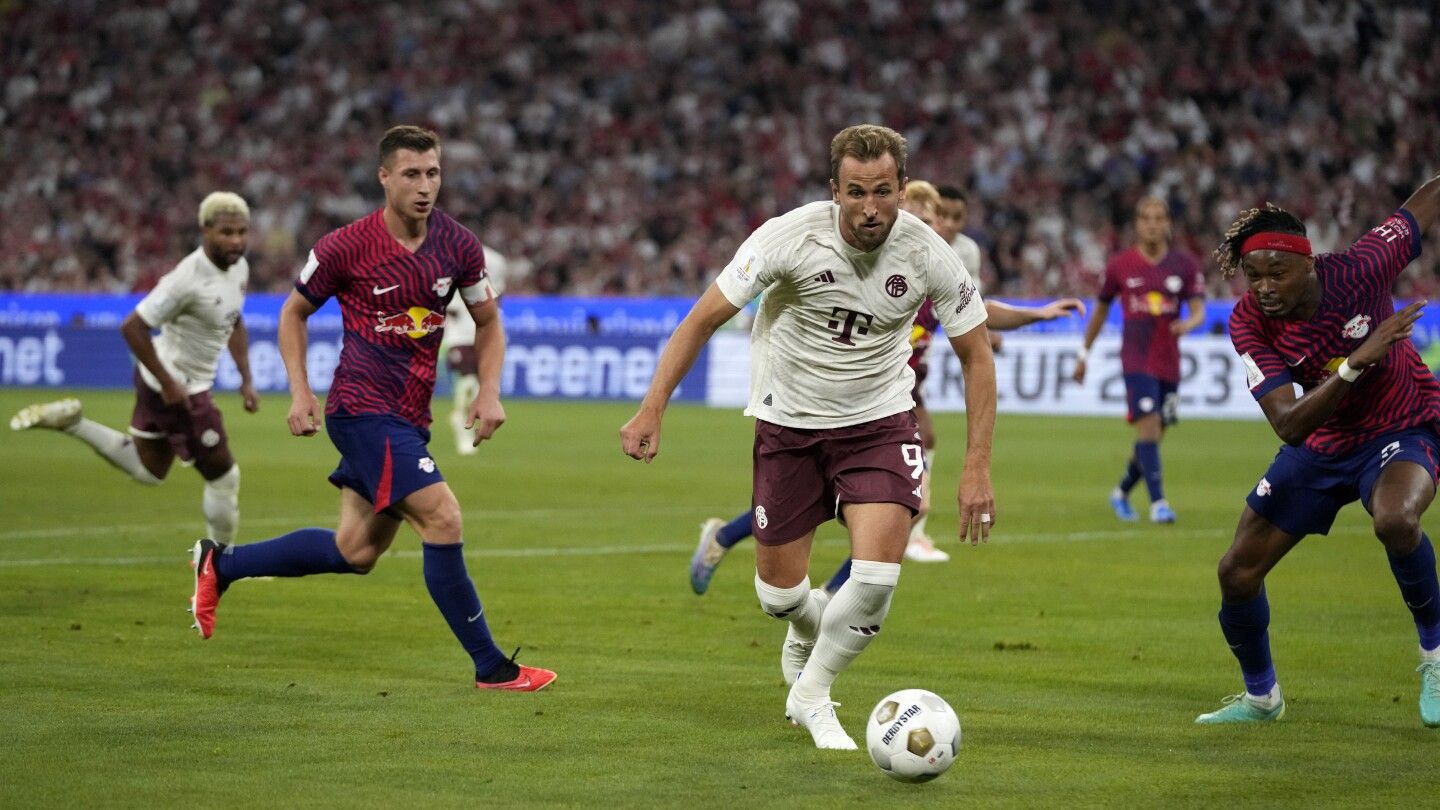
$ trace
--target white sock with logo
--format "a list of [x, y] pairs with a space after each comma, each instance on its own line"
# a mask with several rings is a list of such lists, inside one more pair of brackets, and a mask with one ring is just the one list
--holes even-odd
[[775, 587], [764, 582], [757, 573], [755, 580], [755, 587], [763, 610], [771, 616], [789, 622], [794, 628], [798, 638], [804, 642], [816, 639], [824, 606], [812, 596], [810, 583], [808, 576], [795, 586], [790, 588]]
[[238, 498], [240, 483], [240, 472], [237, 464], [232, 464], [229, 470], [215, 479], [204, 482], [202, 499], [202, 509], [207, 527], [207, 534], [210, 539], [229, 545], [234, 542], [239, 520]]
[[799, 696], [814, 700], [828, 696], [834, 680], [869, 644], [878, 632], [888, 612], [901, 568], [900, 564], [853, 560], [850, 577], [834, 596], [824, 611], [817, 642], [806, 666], [794, 687]]
[[161, 480], [152, 474], [143, 464], [140, 459], [132, 437], [86, 418], [82, 418], [75, 424], [63, 431], [88, 444], [97, 454], [139, 483], [152, 486], [160, 484]]

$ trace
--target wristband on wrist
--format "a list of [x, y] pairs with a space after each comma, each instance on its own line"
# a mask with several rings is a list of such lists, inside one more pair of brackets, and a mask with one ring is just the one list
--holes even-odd
[[1088, 348], [1082, 345], [1076, 350], [1076, 358], [1078, 362], [1086, 362], [1088, 358]]
[[1342, 361], [1336, 372], [1342, 379], [1348, 382], [1352, 382], [1356, 381], [1363, 371], [1363, 369], [1356, 369], [1350, 366], [1347, 359]]

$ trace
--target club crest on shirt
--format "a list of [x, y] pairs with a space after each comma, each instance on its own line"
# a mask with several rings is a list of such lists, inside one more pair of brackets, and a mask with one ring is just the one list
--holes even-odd
[[447, 295], [451, 288], [452, 284], [452, 277], [448, 276], [444, 276], [437, 279], [432, 288], [436, 295], [442, 298]]
[[1181, 291], [1183, 284], [1182, 279], [1176, 275], [1170, 275], [1165, 280], [1164, 285], [1167, 290], [1173, 294], [1177, 294]]
[[899, 274], [893, 274], [886, 281], [885, 288], [887, 293], [894, 298], [899, 298], [905, 295], [909, 291], [908, 283], [903, 275]]
[[1359, 339], [1364, 337], [1369, 334], [1371, 318], [1367, 315], [1357, 315], [1345, 324], [1341, 332], [1342, 336], [1348, 339]]

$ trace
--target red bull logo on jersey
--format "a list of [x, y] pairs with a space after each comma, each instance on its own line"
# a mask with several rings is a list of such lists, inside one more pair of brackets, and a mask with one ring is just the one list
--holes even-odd
[[420, 339], [444, 327], [445, 314], [434, 312], [424, 307], [410, 307], [407, 311], [392, 314], [378, 313], [375, 331], [382, 333], [391, 332], [402, 333], [413, 339]]

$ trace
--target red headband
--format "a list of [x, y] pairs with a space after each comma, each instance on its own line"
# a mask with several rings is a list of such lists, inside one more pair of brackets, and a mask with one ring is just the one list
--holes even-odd
[[1262, 232], [1251, 235], [1243, 242], [1240, 249], [1241, 257], [1256, 250], [1273, 250], [1310, 256], [1312, 252], [1310, 241], [1304, 236], [1286, 233], [1272, 232]]

